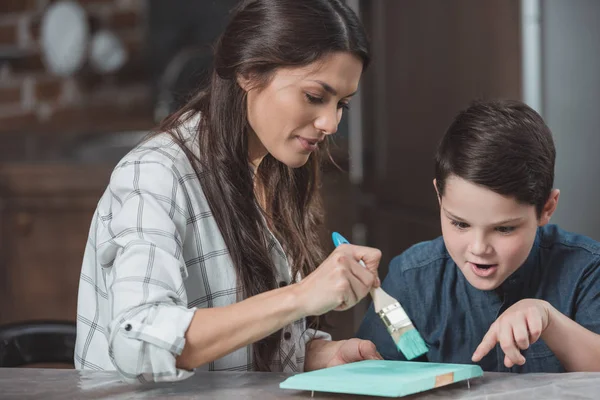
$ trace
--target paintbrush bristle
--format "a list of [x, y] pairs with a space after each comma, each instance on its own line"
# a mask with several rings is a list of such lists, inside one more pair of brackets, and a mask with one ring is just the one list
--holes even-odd
[[426, 344], [421, 336], [417, 330], [411, 325], [414, 328], [404, 332], [401, 336], [399, 341], [396, 342], [397, 348], [403, 353], [407, 360], [411, 360], [427, 353], [428, 349]]
[[412, 323], [399, 302], [388, 294], [382, 288], [376, 288], [371, 291], [375, 311], [381, 318], [388, 331], [392, 337], [399, 351], [403, 353], [407, 360], [411, 360], [428, 352], [427, 346], [423, 339]]

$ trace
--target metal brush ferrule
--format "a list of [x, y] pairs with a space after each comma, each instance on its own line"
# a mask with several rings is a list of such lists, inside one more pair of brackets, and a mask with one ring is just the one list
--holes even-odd
[[408, 316], [403, 309], [398, 303], [394, 303], [380, 310], [378, 313], [383, 322], [390, 333], [408, 326], [412, 324]]

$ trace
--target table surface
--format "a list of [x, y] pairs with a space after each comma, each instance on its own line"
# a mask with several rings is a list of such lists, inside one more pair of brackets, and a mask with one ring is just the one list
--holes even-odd
[[[13, 399], [39, 398], [48, 399], [136, 399], [159, 398], [180, 399], [258, 399], [262, 400], [275, 399], [311, 399], [311, 393], [307, 392], [279, 389], [279, 383], [287, 378], [289, 374], [252, 372], [198, 372], [192, 377], [182, 382], [129, 385], [121, 382], [115, 372], [101, 372], [49, 369], [14, 369], [0, 368], [0, 399]], [[471, 380], [469, 389], [466, 381], [414, 395], [404, 397], [404, 399], [524, 399], [600, 399], [600, 373], [530, 374], [525, 375], [494, 373], [485, 373], [483, 377]], [[314, 392], [314, 399], [372, 399], [376, 397], [337, 394]]]

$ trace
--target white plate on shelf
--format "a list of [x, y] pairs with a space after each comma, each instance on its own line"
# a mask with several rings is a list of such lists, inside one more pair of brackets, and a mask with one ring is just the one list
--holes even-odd
[[105, 29], [97, 32], [92, 36], [90, 43], [90, 49], [89, 56], [90, 64], [95, 71], [103, 74], [112, 73], [120, 69], [126, 63], [128, 56], [127, 51], [122, 41], [114, 32]]
[[74, 74], [85, 62], [87, 55], [89, 28], [87, 16], [83, 8], [77, 3], [73, 1], [59, 1], [50, 5], [42, 17], [40, 32], [41, 36], [41, 46], [43, 59], [47, 69], [52, 73], [61, 76], [69, 76]]

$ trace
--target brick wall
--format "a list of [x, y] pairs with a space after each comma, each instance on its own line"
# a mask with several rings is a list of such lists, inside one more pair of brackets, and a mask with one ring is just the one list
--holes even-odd
[[51, 132], [134, 129], [143, 129], [152, 125], [152, 110], [149, 85], [143, 61], [144, 27], [144, 0], [77, 0], [86, 11], [92, 31], [105, 28], [112, 30], [121, 38], [128, 51], [128, 62], [122, 69], [110, 76], [101, 75], [93, 71], [87, 64], [73, 76], [65, 78], [54, 76], [46, 70], [41, 54], [39, 35], [42, 15], [52, 0], [0, 0], [0, 53], [8, 51], [25, 52], [26, 56], [0, 63], [0, 133], [37, 132], [42, 133]]

